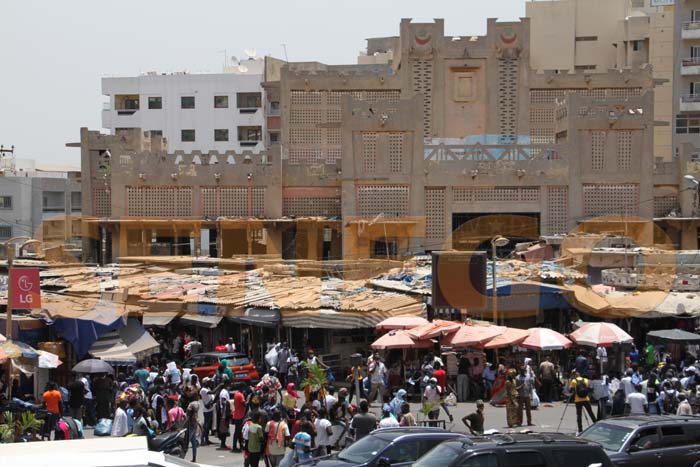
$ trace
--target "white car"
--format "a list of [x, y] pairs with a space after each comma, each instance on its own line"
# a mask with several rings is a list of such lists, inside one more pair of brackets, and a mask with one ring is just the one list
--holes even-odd
[[59, 441], [0, 444], [0, 457], [2, 465], [16, 467], [60, 466], [81, 467], [112, 467], [123, 466], [146, 467], [214, 467], [193, 463], [158, 452], [149, 451], [146, 437], [127, 437], [117, 438], [107, 437], [105, 438], [82, 439]]

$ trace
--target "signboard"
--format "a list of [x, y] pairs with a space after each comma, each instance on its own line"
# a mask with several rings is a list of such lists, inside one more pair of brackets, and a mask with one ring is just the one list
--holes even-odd
[[667, 6], [674, 5], [675, 1], [676, 0], [651, 0], [650, 2], [650, 6], [654, 7], [663, 6]]
[[487, 305], [486, 286], [486, 269], [487, 259], [486, 252], [480, 251], [470, 252], [450, 251], [432, 252], [432, 307], [437, 308], [449, 308], [466, 309], [470, 312], [477, 312], [485, 310]]
[[15, 309], [35, 309], [41, 307], [40, 280], [39, 268], [11, 268], [9, 275], [10, 279], [9, 284], [11, 295], [11, 306]]

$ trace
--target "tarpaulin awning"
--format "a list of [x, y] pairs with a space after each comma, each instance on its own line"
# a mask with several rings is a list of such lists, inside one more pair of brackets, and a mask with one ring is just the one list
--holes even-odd
[[98, 339], [91, 347], [89, 353], [95, 357], [108, 362], [116, 364], [129, 364], [134, 363], [160, 351], [160, 345], [141, 325], [136, 319], [132, 318], [128, 320], [127, 325], [119, 330], [105, 334]]
[[242, 316], [232, 316], [229, 318], [233, 321], [245, 324], [268, 327], [276, 327], [280, 322], [280, 311], [277, 309], [273, 309], [252, 307], [246, 309]]
[[647, 342], [672, 343], [677, 343], [690, 345], [691, 344], [700, 344], [700, 335], [679, 329], [665, 329], [663, 330], [659, 330], [651, 331], [646, 334], [646, 338]]
[[180, 323], [187, 324], [201, 327], [212, 328], [216, 328], [223, 318], [223, 316], [217, 315], [186, 314], [180, 317]]
[[56, 332], [66, 340], [72, 344], [79, 358], [83, 358], [88, 352], [92, 345], [97, 341], [99, 337], [109, 332], [121, 328], [125, 324], [123, 318], [117, 317], [110, 325], [103, 325], [93, 321], [81, 319], [62, 318], [56, 319], [53, 325]]
[[142, 320], [144, 326], [166, 326], [180, 313], [176, 312], [155, 312], [147, 311], [149, 312], [144, 312]]
[[284, 326], [298, 328], [354, 329], [373, 328], [383, 320], [392, 316], [407, 315], [426, 317], [425, 305], [420, 303], [416, 306], [404, 307], [396, 310], [386, 311], [356, 312], [345, 311], [341, 312], [331, 309], [301, 310], [282, 310], [282, 322]]

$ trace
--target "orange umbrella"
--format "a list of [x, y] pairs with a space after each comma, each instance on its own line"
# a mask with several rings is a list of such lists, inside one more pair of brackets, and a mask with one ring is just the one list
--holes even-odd
[[415, 316], [395, 316], [386, 319], [377, 324], [375, 328], [378, 330], [387, 330], [410, 329], [430, 323], [424, 318]]
[[371, 344], [371, 348], [379, 350], [396, 349], [421, 348], [429, 348], [433, 346], [433, 342], [430, 340], [415, 340], [403, 330], [394, 330], [385, 334], [376, 340]]
[[407, 331], [410, 336], [419, 340], [433, 338], [442, 335], [446, 335], [457, 331], [462, 325], [462, 323], [443, 320], [436, 320], [424, 325], [416, 327]]
[[529, 331], [515, 328], [506, 328], [504, 332], [488, 342], [484, 346], [485, 349], [494, 349], [513, 346], [518, 344], [523, 341], [529, 336]]
[[449, 335], [442, 341], [442, 344], [455, 347], [477, 347], [494, 338], [501, 334], [505, 331], [506, 327], [496, 326], [463, 325], [456, 332]]

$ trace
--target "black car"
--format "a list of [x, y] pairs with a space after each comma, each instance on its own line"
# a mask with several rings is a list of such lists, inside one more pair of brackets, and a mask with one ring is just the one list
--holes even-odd
[[402, 427], [400, 428], [385, 428], [376, 430], [339, 452], [330, 456], [315, 459], [313, 465], [321, 467], [397, 467], [410, 465], [427, 452], [446, 440], [466, 438], [463, 434], [449, 432], [438, 428], [412, 427]]
[[669, 416], [653, 415], [651, 416], [634, 416], [605, 419], [594, 424], [583, 432], [580, 437], [600, 444], [607, 452], [614, 465], [618, 466], [689, 467], [700, 467], [700, 418], [691, 416]]
[[414, 463], [412, 467], [612, 467], [612, 463], [599, 444], [557, 433], [513, 433], [474, 437], [466, 437], [447, 441], [434, 448]]

